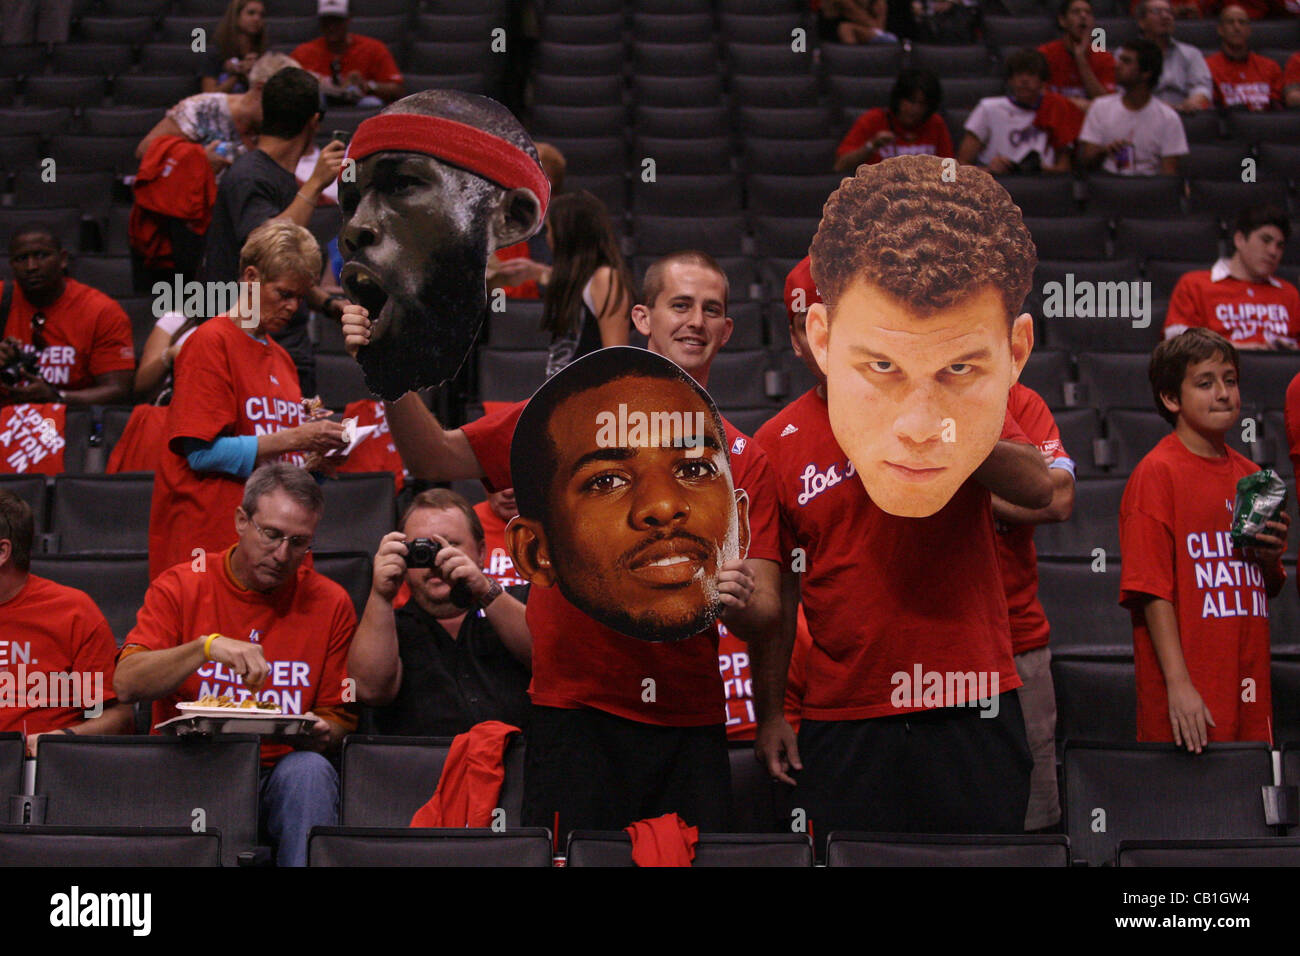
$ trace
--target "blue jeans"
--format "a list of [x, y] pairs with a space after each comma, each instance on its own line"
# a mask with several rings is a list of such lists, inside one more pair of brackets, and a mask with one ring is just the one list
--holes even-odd
[[334, 826], [338, 824], [339, 788], [338, 774], [325, 757], [310, 751], [296, 751], [286, 755], [272, 768], [262, 768], [260, 786], [260, 808], [264, 827], [275, 845], [277, 867], [303, 867], [307, 865], [307, 846], [309, 834], [313, 826]]

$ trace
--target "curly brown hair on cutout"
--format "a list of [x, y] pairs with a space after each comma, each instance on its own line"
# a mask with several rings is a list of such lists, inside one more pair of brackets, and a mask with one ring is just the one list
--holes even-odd
[[955, 305], [991, 286], [1001, 294], [1011, 328], [1031, 287], [1037, 259], [1035, 247], [1018, 208], [1005, 189], [984, 170], [969, 165], [952, 166], [936, 155], [904, 155], [860, 168], [829, 197], [810, 250], [812, 275], [831, 317], [840, 296], [860, 278], [903, 302], [918, 315], [928, 316]]

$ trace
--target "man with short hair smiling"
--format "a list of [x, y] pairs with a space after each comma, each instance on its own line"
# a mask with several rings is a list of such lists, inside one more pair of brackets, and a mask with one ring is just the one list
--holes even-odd
[[1180, 112], [1193, 112], [1209, 108], [1213, 91], [1213, 80], [1203, 54], [1193, 46], [1178, 41], [1173, 38], [1175, 15], [1170, 0], [1142, 0], [1137, 4], [1135, 15], [1141, 35], [1161, 48], [1163, 59], [1160, 79], [1153, 92], [1156, 97]]
[[1139, 38], [1128, 43], [1119, 51], [1116, 62], [1116, 80], [1124, 92], [1098, 98], [1087, 112], [1079, 138], [1080, 163], [1086, 170], [1101, 166], [1107, 172], [1122, 175], [1177, 175], [1179, 157], [1188, 153], [1185, 131], [1177, 112], [1152, 95], [1162, 72], [1162, 55], [1158, 46], [1149, 40]]
[[1276, 62], [1248, 49], [1251, 30], [1250, 17], [1242, 6], [1230, 3], [1220, 11], [1218, 31], [1221, 42], [1220, 50], [1207, 58], [1206, 63], [1214, 81], [1214, 101], [1217, 106], [1230, 107], [1244, 107], [1252, 111], [1268, 110], [1282, 106], [1283, 70]]
[[1192, 327], [1207, 328], [1227, 338], [1237, 349], [1300, 349], [1300, 294], [1295, 286], [1275, 275], [1292, 228], [1283, 210], [1275, 206], [1263, 205], [1244, 209], [1238, 215], [1232, 237], [1235, 253], [1229, 258], [1219, 259], [1210, 270], [1191, 271], [1180, 277], [1171, 297], [1164, 325], [1164, 338], [1173, 338]]
[[172, 567], [155, 579], [119, 656], [114, 685], [122, 702], [152, 700], [155, 725], [178, 715], [176, 704], [210, 694], [242, 700], [251, 696], [280, 706], [284, 713], [314, 715], [309, 739], [294, 750], [284, 743], [263, 742], [261, 802], [264, 827], [277, 845], [278, 865], [306, 866], [307, 838], [312, 826], [337, 824], [338, 774], [320, 752], [335, 751], [357, 723], [344, 704], [347, 654], [357, 617], [345, 590], [304, 563], [323, 511], [323, 494], [311, 474], [281, 461], [259, 467], [245, 483], [243, 500], [233, 513], [238, 540], [230, 549]]
[[10, 242], [9, 259], [14, 279], [1, 283], [0, 302], [11, 298], [7, 308], [0, 307], [0, 366], [12, 361], [18, 344], [33, 345], [40, 350], [40, 375], [21, 385], [0, 388], [0, 405], [12, 403], [62, 403], [77, 405], [126, 403], [130, 400], [135, 363], [130, 322], [120, 305], [104, 293], [66, 276], [69, 256], [51, 230], [39, 225], [19, 229]]
[[799, 770], [796, 795], [816, 833], [847, 829], [912, 832], [1021, 832], [1025, 824], [1031, 762], [1017, 693], [1005, 591], [999, 570], [990, 494], [1027, 509], [1048, 506], [1053, 485], [1042, 457], [1007, 413], [1008, 393], [1033, 348], [1032, 317], [1020, 312], [1037, 258], [1018, 209], [987, 172], [963, 165], [952, 183], [936, 157], [906, 156], [861, 169], [831, 196], [811, 248], [812, 275], [823, 301], [809, 307], [806, 339], [827, 379], [824, 392], [812, 389], [764, 425], [758, 435], [778, 476], [783, 549], [806, 548], [806, 571], [783, 576], [784, 644], [754, 676], [781, 688], [794, 635], [792, 607], [800, 593], [813, 641], [806, 663], [807, 684], [798, 739], [772, 709], [761, 715], [756, 748], [774, 778]]

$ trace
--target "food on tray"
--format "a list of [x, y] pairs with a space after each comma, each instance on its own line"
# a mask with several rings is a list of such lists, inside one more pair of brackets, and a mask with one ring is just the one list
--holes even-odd
[[261, 712], [280, 714], [281, 708], [272, 702], [260, 701], [251, 696], [237, 703], [230, 694], [218, 696], [207, 693], [196, 701], [192, 702], [195, 707], [226, 708], [244, 710], [257, 710]]

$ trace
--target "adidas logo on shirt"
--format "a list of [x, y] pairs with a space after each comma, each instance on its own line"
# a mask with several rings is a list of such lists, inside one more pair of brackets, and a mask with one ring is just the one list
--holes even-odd
[[786, 425], [778, 437], [784, 437], [796, 433], [799, 429], [791, 423]]

